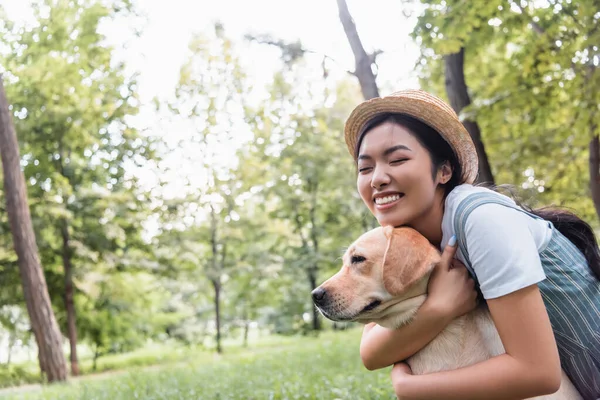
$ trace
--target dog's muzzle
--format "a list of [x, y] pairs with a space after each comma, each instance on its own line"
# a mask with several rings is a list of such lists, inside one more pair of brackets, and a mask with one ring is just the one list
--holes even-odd
[[318, 287], [312, 291], [312, 298], [314, 303], [319, 307], [321, 307], [327, 304], [328, 300], [328, 296], [327, 292], [324, 288], [320, 287]]

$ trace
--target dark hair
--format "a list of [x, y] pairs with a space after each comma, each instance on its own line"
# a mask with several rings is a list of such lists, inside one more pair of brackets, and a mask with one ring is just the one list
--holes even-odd
[[[405, 114], [393, 113], [385, 113], [376, 116], [367, 122], [360, 133], [354, 151], [355, 160], [357, 159], [360, 147], [365, 135], [372, 129], [387, 122], [394, 123], [409, 129], [413, 135], [428, 152], [432, 160], [432, 174], [434, 179], [439, 169], [445, 162], [449, 163], [452, 170], [452, 178], [444, 185], [444, 198], [457, 186], [461, 183], [462, 169], [454, 152], [451, 147], [436, 130], [427, 124], [415, 118]], [[519, 207], [552, 223], [554, 227], [578, 248], [584, 256], [590, 269], [598, 280], [600, 280], [600, 250], [594, 232], [590, 226], [575, 214], [567, 210], [556, 207], [547, 207], [532, 209], [520, 203], [511, 191], [513, 198]], [[492, 190], [497, 191], [498, 187], [482, 184]]]

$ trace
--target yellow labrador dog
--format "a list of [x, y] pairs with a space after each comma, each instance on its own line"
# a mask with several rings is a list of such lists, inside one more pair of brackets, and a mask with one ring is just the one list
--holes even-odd
[[[344, 256], [342, 269], [313, 291], [313, 302], [326, 318], [336, 321], [354, 321], [366, 324], [372, 322], [393, 329], [409, 323], [426, 298], [429, 277], [434, 267], [441, 259], [441, 254], [427, 239], [411, 228], [380, 227], [365, 233], [349, 247]], [[454, 320], [431, 342], [407, 361], [414, 374], [423, 374], [460, 368], [480, 362], [505, 352], [488, 309], [484, 304], [473, 311]], [[574, 400], [582, 399], [563, 370], [561, 387], [557, 393], [535, 399]]]

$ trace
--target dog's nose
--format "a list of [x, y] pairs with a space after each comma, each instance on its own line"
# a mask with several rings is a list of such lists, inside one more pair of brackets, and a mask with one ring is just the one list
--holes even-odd
[[312, 291], [312, 297], [315, 304], [319, 305], [325, 302], [325, 298], [327, 293], [325, 289], [321, 287], [319, 287]]

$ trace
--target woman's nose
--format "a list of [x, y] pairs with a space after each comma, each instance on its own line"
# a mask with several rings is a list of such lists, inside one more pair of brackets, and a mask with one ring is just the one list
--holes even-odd
[[385, 167], [381, 166], [382, 167], [375, 167], [373, 171], [371, 182], [371, 186], [375, 189], [379, 189], [385, 186], [390, 183], [390, 177]]

